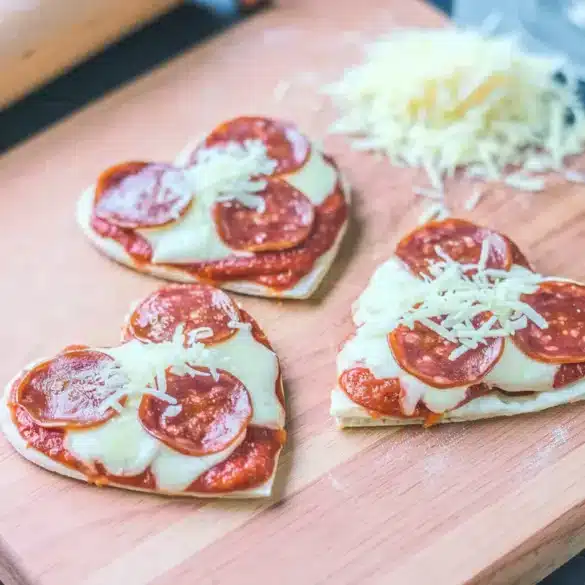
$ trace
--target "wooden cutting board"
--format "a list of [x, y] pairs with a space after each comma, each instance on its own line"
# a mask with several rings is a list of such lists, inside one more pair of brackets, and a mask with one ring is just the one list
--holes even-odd
[[[350, 329], [349, 308], [377, 264], [390, 255], [399, 236], [414, 226], [423, 206], [411, 193], [411, 183], [422, 184], [422, 174], [394, 167], [367, 154], [352, 153], [343, 139], [325, 141], [351, 179], [357, 191], [352, 229], [328, 280], [313, 301], [285, 302], [240, 298], [265, 328], [283, 361], [288, 397], [290, 442], [281, 461], [274, 499], [258, 502], [204, 502], [176, 500], [88, 486], [50, 474], [24, 461], [2, 440], [0, 444], [0, 534], [3, 540], [1, 580], [7, 585], [37, 582], [42, 585], [247, 585], [265, 583], [284, 585], [382, 585], [533, 584], [585, 546], [585, 407], [577, 405], [513, 419], [454, 425], [431, 429], [337, 431], [328, 414], [329, 390], [335, 382], [335, 349]], [[117, 341], [119, 325], [131, 301], [156, 288], [160, 283], [113, 264], [90, 247], [74, 224], [73, 208], [78, 194], [104, 167], [125, 159], [171, 159], [188, 139], [224, 119], [247, 112], [289, 117], [320, 138], [334, 114], [315, 90], [359, 58], [355, 42], [397, 26], [443, 25], [443, 17], [413, 0], [290, 0], [95, 104], [1, 158], [3, 274], [0, 378], [6, 380], [31, 359], [52, 353], [69, 343], [109, 344]], [[540, 270], [585, 279], [585, 188], [558, 182], [543, 194], [524, 196], [494, 189], [468, 217], [509, 233], [527, 251]], [[450, 205], [459, 212], [470, 185], [454, 184], [448, 188]]]

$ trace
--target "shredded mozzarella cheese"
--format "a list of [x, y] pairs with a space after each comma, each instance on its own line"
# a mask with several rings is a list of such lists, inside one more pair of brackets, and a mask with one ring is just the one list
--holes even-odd
[[213, 329], [209, 327], [200, 327], [190, 331], [187, 335], [188, 342], [190, 346], [198, 341], [196, 340], [212, 337], [214, 334]]
[[[117, 350], [111, 350], [118, 364], [113, 373], [119, 376], [124, 376], [124, 384], [122, 388], [105, 399], [100, 405], [101, 413], [111, 408], [121, 411], [123, 407], [120, 403], [121, 399], [128, 396], [152, 395], [171, 404], [176, 404], [176, 399], [167, 393], [166, 376], [167, 372], [180, 376], [185, 375], [208, 375], [197, 368], [208, 368], [212, 377], [217, 381], [219, 377], [218, 369], [229, 357], [220, 357], [201, 343], [189, 340], [190, 335], [185, 336], [183, 324], [176, 328], [172, 341], [160, 343], [144, 344], [138, 341], [129, 342]], [[210, 328], [200, 328], [190, 333], [200, 333], [209, 334]], [[186, 337], [188, 341], [187, 347], [185, 343]]]
[[170, 404], [165, 410], [162, 414], [162, 418], [166, 420], [168, 418], [177, 416], [182, 410], [182, 405], [178, 404]]
[[[428, 271], [413, 282], [412, 275], [408, 277], [409, 286], [401, 286], [393, 292], [393, 303], [378, 302], [377, 298], [367, 306], [369, 313], [375, 314], [377, 318], [360, 321], [367, 335], [384, 336], [400, 325], [412, 329], [417, 322], [427, 327], [455, 345], [449, 357], [453, 360], [493, 338], [507, 337], [531, 323], [542, 329], [548, 328], [546, 320], [530, 306], [521, 300], [522, 295], [534, 292], [546, 278], [516, 264], [509, 271], [487, 268], [491, 242], [489, 238], [483, 242], [480, 257], [477, 264], [462, 264], [454, 261], [440, 248], [435, 249], [440, 259], [429, 266]], [[485, 313], [488, 317], [478, 322], [476, 317]], [[361, 303], [366, 302], [362, 296]]]
[[[506, 337], [527, 326], [529, 321], [544, 330], [547, 326], [546, 320], [531, 307], [520, 300], [520, 295], [534, 292], [544, 277], [519, 267], [510, 271], [486, 268], [491, 242], [487, 239], [483, 241], [479, 264], [461, 264], [454, 261], [440, 249], [435, 250], [442, 260], [429, 266], [430, 277], [424, 274], [426, 285], [422, 290], [424, 294], [398, 320], [396, 324], [412, 328], [415, 322], [419, 322], [449, 341], [460, 344], [449, 356], [452, 360], [492, 338]], [[491, 317], [476, 328], [472, 321], [475, 317], [486, 312], [491, 313]]]
[[[364, 63], [346, 70], [340, 80], [324, 88], [342, 115], [329, 130], [351, 136], [353, 149], [380, 152], [397, 164], [424, 168], [435, 191], [441, 191], [444, 177], [451, 176], [456, 168], [469, 165], [468, 174], [477, 178], [500, 179], [509, 165], [536, 171], [561, 168], [565, 157], [582, 151], [585, 141], [585, 114], [579, 102], [576, 77], [571, 75], [562, 59], [525, 54], [514, 37], [487, 38], [484, 31], [465, 31], [445, 28], [436, 30], [403, 30], [382, 38], [367, 48]], [[540, 178], [526, 177], [521, 181], [517, 178], [506, 181], [512, 187], [533, 191], [540, 190]], [[560, 83], [554, 77], [562, 69], [567, 82]], [[573, 115], [574, 123], [566, 124], [567, 111]]]
[[261, 175], [270, 175], [277, 166], [277, 161], [269, 158], [264, 144], [261, 140], [249, 139], [242, 143], [232, 142], [206, 148], [202, 148], [197, 151], [195, 163], [186, 169], [186, 176], [191, 183], [197, 198], [197, 204], [210, 207], [218, 201], [237, 200], [244, 205], [256, 209], [260, 212], [264, 211], [264, 198], [258, 195], [266, 186], [266, 181], [255, 178]]

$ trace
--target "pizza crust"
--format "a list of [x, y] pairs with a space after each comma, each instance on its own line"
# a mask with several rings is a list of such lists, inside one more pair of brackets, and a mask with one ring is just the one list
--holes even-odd
[[[88, 483], [85, 475], [54, 460], [33, 448], [29, 447], [18, 431], [12, 419], [8, 405], [8, 396], [13, 384], [23, 372], [21, 372], [12, 378], [5, 388], [0, 404], [0, 428], [11, 445], [20, 455], [32, 463], [51, 472]], [[268, 481], [261, 485], [248, 490], [242, 490], [225, 493], [173, 492], [141, 488], [109, 482], [106, 487], [115, 487], [120, 489], [176, 497], [217, 498], [250, 499], [270, 497], [282, 447], [274, 458], [274, 470]], [[46, 359], [41, 359], [30, 364], [22, 370], [29, 370]]]
[[[443, 423], [454, 422], [461, 422], [531, 413], [567, 404], [585, 400], [585, 380], [563, 389], [539, 392], [529, 396], [523, 395], [515, 397], [496, 391], [474, 399], [462, 406], [446, 413], [439, 422]], [[352, 402], [340, 388], [336, 387], [332, 392], [332, 402], [330, 413], [336, 420], [339, 427], [401, 426], [410, 425], [420, 425], [425, 423], [424, 418], [404, 418], [385, 416], [373, 418], [366, 409]]]
[[[148, 274], [166, 280], [185, 283], [197, 283], [201, 281], [198, 277], [180, 269], [165, 265], [150, 264], [142, 266], [137, 264], [121, 245], [116, 241], [110, 238], [105, 238], [94, 231], [91, 225], [91, 218], [95, 188], [93, 184], [84, 191], [78, 201], [76, 212], [77, 222], [86, 236], [99, 251], [119, 263], [142, 273]], [[221, 288], [242, 294], [256, 296], [296, 299], [307, 299], [317, 290], [335, 259], [348, 225], [347, 220], [342, 226], [332, 247], [316, 261], [312, 270], [290, 289], [282, 290], [276, 290], [251, 281], [229, 281], [220, 284]], [[344, 193], [349, 204], [350, 194], [348, 183], [344, 181]]]

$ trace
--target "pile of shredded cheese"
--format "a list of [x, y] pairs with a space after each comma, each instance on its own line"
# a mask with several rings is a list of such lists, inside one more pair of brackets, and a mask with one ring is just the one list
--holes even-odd
[[[511, 187], [526, 191], [538, 191], [544, 188], [544, 179], [533, 174], [554, 170], [562, 172], [565, 156], [583, 152], [585, 138], [585, 115], [577, 94], [577, 79], [571, 76], [564, 60], [527, 54], [521, 50], [515, 37], [488, 38], [482, 32], [450, 29], [402, 30], [382, 38], [367, 48], [366, 58], [362, 64], [346, 70], [340, 80], [324, 88], [342, 115], [329, 130], [352, 136], [353, 149], [379, 152], [388, 156], [394, 165], [424, 168], [433, 191], [419, 194], [436, 199], [442, 198], [444, 178], [452, 176], [458, 167], [466, 166], [469, 177], [491, 180], [502, 180]], [[585, 177], [575, 173], [566, 175], [567, 180], [581, 182]], [[566, 80], [562, 84], [554, 77], [562, 69]], [[572, 124], [567, 124], [567, 116], [572, 117]], [[510, 165], [517, 168], [509, 174]]]
[[[415, 322], [419, 322], [449, 341], [459, 344], [449, 357], [453, 360], [493, 338], [509, 336], [524, 328], [531, 322], [543, 329], [548, 327], [546, 320], [529, 305], [520, 300], [520, 295], [534, 292], [543, 277], [521, 267], [514, 268], [510, 271], [486, 268], [490, 245], [488, 238], [482, 244], [481, 255], [478, 264], [461, 264], [454, 261], [439, 248], [435, 249], [442, 261], [436, 262], [429, 267], [430, 276], [425, 274], [420, 275], [426, 284], [423, 288], [424, 293], [419, 302], [401, 316], [397, 323], [412, 328]], [[488, 311], [493, 315], [476, 328], [472, 321], [475, 317]]]
[[255, 178], [261, 175], [270, 175], [277, 166], [277, 161], [268, 157], [266, 146], [261, 140], [251, 139], [242, 143], [230, 142], [198, 150], [195, 162], [190, 166], [185, 171], [200, 204], [210, 207], [218, 201], [226, 201], [236, 199], [244, 205], [262, 211], [264, 210], [264, 199], [256, 194], [266, 188], [266, 181]]

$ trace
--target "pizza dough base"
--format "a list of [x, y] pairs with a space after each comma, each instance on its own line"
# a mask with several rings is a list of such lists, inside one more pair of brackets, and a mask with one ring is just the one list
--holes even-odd
[[[110, 238], [105, 238], [94, 231], [91, 225], [92, 206], [95, 186], [90, 186], [82, 194], [78, 201], [76, 213], [77, 221], [84, 233], [94, 245], [100, 251], [110, 258], [137, 271], [170, 281], [186, 283], [194, 283], [201, 282], [198, 277], [178, 268], [165, 265], [148, 264], [143, 266], [138, 265], [118, 242]], [[277, 298], [304, 299], [309, 298], [317, 289], [326, 275], [336, 256], [349, 223], [347, 220], [342, 226], [332, 247], [315, 262], [312, 270], [290, 289], [276, 290], [254, 282], [246, 281], [228, 281], [217, 284], [220, 288], [246, 295]], [[349, 204], [350, 193], [345, 186], [344, 193]]]
[[[74, 479], [89, 483], [85, 475], [54, 460], [33, 448], [29, 447], [18, 431], [12, 419], [7, 401], [11, 387], [22, 372], [20, 372], [6, 385], [3, 396], [0, 402], [0, 428], [14, 449], [27, 460], [49, 471]], [[282, 447], [275, 457], [275, 463], [272, 475], [265, 483], [252, 489], [221, 493], [172, 492], [161, 490], [153, 490], [118, 484], [110, 482], [105, 487], [114, 487], [126, 490], [177, 497], [216, 498], [250, 499], [255, 498], [265, 498], [271, 495], [275, 476], [278, 466], [278, 461]], [[29, 369], [47, 359], [43, 358], [28, 365], [23, 371]]]
[[[553, 407], [585, 400], [585, 380], [564, 389], [540, 392], [530, 396], [521, 396], [515, 397], [495, 391], [484, 396], [479, 397], [460, 407], [445, 414], [439, 423], [460, 422], [538, 412]], [[387, 416], [373, 418], [367, 410], [355, 403], [350, 407], [338, 403], [343, 399], [350, 400], [341, 389], [337, 387], [332, 391], [332, 405], [330, 413], [335, 418], [339, 428], [350, 427], [392, 426], [419, 425], [424, 424], [424, 418], [413, 418], [409, 419]]]

